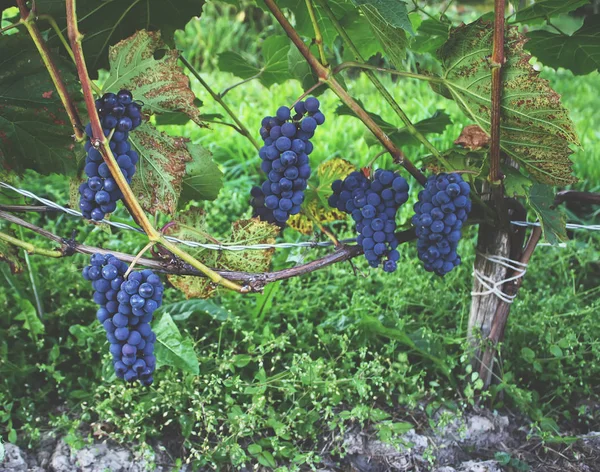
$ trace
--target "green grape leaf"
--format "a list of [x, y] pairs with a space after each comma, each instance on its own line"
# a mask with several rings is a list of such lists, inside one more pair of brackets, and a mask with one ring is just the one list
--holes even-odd
[[29, 337], [34, 341], [37, 342], [38, 336], [44, 333], [45, 329], [44, 325], [38, 317], [35, 309], [32, 303], [28, 299], [21, 298], [19, 301], [20, 312], [15, 317], [16, 320], [23, 321], [23, 326], [28, 332]]
[[[7, 263], [10, 269], [11, 273], [15, 274], [23, 272], [24, 268], [23, 261], [19, 253], [19, 249], [15, 246], [4, 241], [5, 240], [0, 239], [0, 261], [3, 261]], [[10, 231], [4, 230], [5, 233], [12, 233]], [[14, 236], [11, 234], [9, 234], [9, 236]]]
[[[175, 50], [169, 50], [161, 39], [160, 32], [150, 32], [143, 30], [137, 32], [132, 36], [123, 40], [109, 49], [110, 74], [104, 83], [104, 90], [115, 92], [123, 88], [130, 90], [136, 100], [141, 100], [144, 104], [144, 111], [154, 114], [179, 112], [185, 114], [197, 124], [203, 126], [193, 92], [191, 91], [189, 79], [178, 64], [179, 52]], [[155, 55], [159, 50], [162, 55], [159, 59], [155, 59]]]
[[178, 201], [182, 186], [182, 180], [185, 173], [187, 164], [192, 160], [192, 156], [188, 150], [186, 141], [181, 138], [174, 138], [158, 130], [148, 123], [144, 123], [129, 135], [131, 145], [138, 153], [140, 157], [132, 184], [132, 189], [136, 197], [144, 209], [153, 214], [158, 211], [171, 215], [176, 213]]
[[196, 314], [202, 313], [207, 314], [214, 319], [218, 321], [226, 321], [231, 318], [231, 313], [221, 306], [211, 301], [194, 299], [192, 300], [186, 300], [175, 303], [164, 305], [160, 308], [158, 313], [168, 313], [175, 321], [182, 321], [187, 319]]
[[193, 159], [186, 164], [186, 169], [182, 184], [182, 189], [179, 202], [180, 207], [184, 204], [194, 200], [198, 201], [205, 200], [215, 200], [223, 186], [222, 178], [223, 174], [212, 158], [212, 154], [202, 146], [198, 144], [187, 143], [187, 148]]
[[513, 22], [533, 24], [542, 22], [551, 17], [561, 14], [568, 13], [584, 5], [589, 4], [589, 0], [543, 0], [541, 1], [537, 1], [533, 4], [525, 8], [519, 10], [516, 14]]
[[411, 50], [420, 53], [435, 53], [448, 39], [450, 28], [450, 23], [443, 22], [437, 19], [429, 18], [424, 20], [423, 20], [416, 33], [416, 37], [411, 41]]
[[262, 64], [256, 64], [252, 61], [248, 60], [241, 55], [230, 51], [219, 54], [218, 66], [221, 71], [229, 72], [243, 79], [248, 79], [254, 76], [267, 88], [274, 84], [284, 82], [288, 77], [288, 54], [290, 47], [289, 39], [285, 36], [271, 36], [264, 40], [262, 47]]
[[[291, 77], [300, 81], [303, 90], [307, 90], [316, 83], [318, 82], [318, 78], [306, 61], [304, 57], [296, 47], [290, 47], [288, 55], [288, 69]], [[326, 87], [319, 87], [310, 94], [313, 96], [320, 96], [326, 89]], [[319, 55], [316, 45], [307, 45], [313, 54]]]
[[505, 175], [503, 183], [506, 196], [511, 197], [525, 197], [529, 194], [529, 190], [533, 183], [529, 178], [513, 167], [509, 166], [501, 166], [501, 172]]
[[197, 356], [194, 349], [193, 339], [188, 335], [182, 335], [174, 321], [168, 313], [164, 313], [158, 322], [154, 324], [153, 329], [156, 335], [156, 341], [155, 348], [157, 364], [157, 368], [164, 365], [174, 367], [186, 372], [199, 375], [199, 364]]
[[[466, 149], [454, 148], [442, 152], [442, 155], [451, 166], [454, 171], [464, 172], [471, 176], [477, 177], [485, 171], [487, 163], [487, 153], [476, 151], [471, 151]], [[427, 155], [422, 158], [424, 166], [436, 174], [445, 171], [434, 155]]]
[[[118, 0], [77, 0], [78, 27], [83, 35], [83, 45], [88, 69], [95, 78], [98, 68], [108, 68], [108, 58], [109, 46], [131, 36], [139, 30], [145, 30], [159, 31], [164, 39], [169, 45], [174, 46], [173, 37], [175, 30], [184, 28], [190, 19], [201, 15], [204, 0], [177, 0], [177, 2], [169, 2], [162, 0], [132, 0], [126, 3]], [[36, 9], [39, 14], [49, 14], [56, 20], [61, 30], [66, 36], [66, 14], [64, 1], [48, 0], [36, 0]], [[50, 31], [49, 36], [51, 45], [59, 46], [60, 42], [54, 32]]]
[[[58, 173], [68, 175], [76, 174], [78, 162], [86, 156], [81, 144], [74, 143], [73, 129], [57, 92], [34, 44], [26, 33], [0, 36], [0, 56], [2, 60], [0, 71], [0, 169], [20, 174], [27, 169], [31, 169], [42, 174]], [[83, 111], [83, 98], [77, 82], [75, 69], [71, 62], [58, 57], [52, 57], [64, 80], [71, 98], [79, 109]]]
[[[398, 128], [385, 120], [380, 116], [376, 114], [368, 112], [369, 115], [388, 136], [398, 147], [413, 146], [421, 144], [408, 130], [406, 127]], [[441, 110], [437, 110], [431, 117], [413, 124], [419, 132], [426, 134], [438, 134], [443, 132], [448, 125], [453, 123], [447, 113]], [[340, 105], [336, 110], [337, 115], [357, 117], [347, 105]], [[380, 145], [380, 142], [374, 138], [371, 134], [368, 134], [366, 139], [368, 146]], [[358, 103], [363, 106], [359, 99]]]
[[527, 196], [528, 203], [532, 207], [541, 223], [543, 234], [547, 242], [553, 245], [557, 244], [562, 241], [567, 241], [568, 239], [566, 232], [566, 221], [564, 215], [560, 210], [553, 207], [554, 201], [554, 192], [551, 186], [540, 184], [534, 184], [531, 187]]
[[317, 178], [311, 181], [311, 185], [305, 192], [305, 200], [303, 203], [301, 213], [292, 216], [288, 221], [289, 226], [303, 234], [312, 234], [314, 230], [313, 218], [322, 223], [326, 223], [338, 220], [346, 219], [347, 215], [339, 210], [330, 208], [328, 202], [328, 198], [332, 193], [331, 184], [338, 179], [343, 179], [352, 172], [356, 170], [355, 166], [346, 160], [339, 158], [335, 158], [321, 163], [317, 169]]
[[[529, 63], [529, 57], [523, 50], [525, 39], [514, 26], [507, 29], [505, 44], [506, 61], [502, 69], [504, 84], [501, 107], [502, 118], [501, 131], [501, 150], [517, 162], [535, 179], [542, 183], [564, 185], [577, 181], [572, 174], [572, 163], [569, 157], [573, 152], [569, 144], [580, 144], [567, 111], [561, 104], [559, 96]], [[456, 28], [451, 34], [449, 40], [439, 51], [443, 69], [442, 83], [466, 115], [486, 132], [490, 134], [491, 86], [491, 75], [489, 59], [492, 53], [493, 24], [479, 20], [473, 23]]]
[[407, 6], [403, 1], [395, 0], [352, 0], [362, 13], [370, 24], [376, 37], [378, 38], [391, 63], [398, 69], [402, 69], [408, 43], [406, 32], [414, 36], [414, 34], [408, 14]]
[[576, 75], [588, 74], [600, 69], [600, 14], [586, 17], [582, 27], [571, 36], [551, 33], [547, 31], [540, 30], [527, 33], [528, 42], [524, 46], [545, 65], [556, 69], [562, 67], [570, 70]]
[[[358, 10], [349, 13], [339, 21], [340, 23], [358, 50], [363, 60], [367, 60], [371, 57], [379, 53], [384, 53], [381, 44], [373, 39], [373, 31], [368, 22], [364, 21]], [[348, 47], [344, 47], [344, 53], [343, 57], [345, 61], [353, 61], [357, 59]]]

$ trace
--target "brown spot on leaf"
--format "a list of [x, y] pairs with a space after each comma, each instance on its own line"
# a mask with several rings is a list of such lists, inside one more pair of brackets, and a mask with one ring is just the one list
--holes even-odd
[[51, 91], [44, 92], [42, 93], [42, 97], [46, 99], [50, 99], [52, 96], [54, 92], [55, 91], [49, 90]]
[[488, 146], [490, 139], [489, 135], [480, 127], [477, 125], [469, 125], [464, 127], [459, 137], [454, 142], [455, 144], [470, 150], [478, 150]]

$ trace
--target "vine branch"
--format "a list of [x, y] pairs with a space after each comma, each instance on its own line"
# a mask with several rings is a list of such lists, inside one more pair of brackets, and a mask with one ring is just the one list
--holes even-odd
[[75, 0], [66, 0], [66, 7], [68, 34], [84, 96], [91, 124], [93, 137], [92, 143], [101, 153], [104, 160], [123, 195], [125, 203], [134, 219], [142, 228], [151, 242], [157, 242], [188, 263], [203, 273], [215, 283], [244, 294], [249, 290], [226, 279], [206, 266], [182, 249], [165, 239], [152, 225], [132, 191], [115, 159], [107, 139], [104, 135], [96, 109], [89, 76], [81, 44], [82, 36], [78, 29]]
[[402, 151], [398, 148], [360, 105], [355, 101], [335, 78], [331, 73], [330, 69], [321, 64], [318, 59], [314, 56], [280, 9], [276, 4], [274, 0], [265, 0], [265, 3], [276, 19], [280, 24], [288, 36], [313, 70], [321, 82], [325, 82], [330, 88], [340, 99], [343, 103], [347, 105], [368, 128], [390, 153], [396, 162], [400, 164], [424, 186], [426, 178], [406, 157]]
[[312, 0], [305, 0], [310, 19], [312, 24], [315, 35], [315, 42], [317, 46], [322, 64], [326, 67], [328, 64], [324, 48], [323, 37], [316, 17], [315, 10], [313, 5]]
[[17, 0], [20, 14], [20, 23], [25, 26], [35, 45], [49, 74], [71, 123], [74, 132], [74, 136], [77, 141], [83, 141], [84, 137], [82, 122], [77, 109], [71, 97], [63, 80], [59, 70], [51, 56], [50, 51], [35, 22], [35, 15], [26, 8], [25, 0]]

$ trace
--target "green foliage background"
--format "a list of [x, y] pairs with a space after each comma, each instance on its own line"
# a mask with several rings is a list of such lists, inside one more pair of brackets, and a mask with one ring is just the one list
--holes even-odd
[[[79, 275], [87, 259], [80, 255], [59, 261], [31, 256], [26, 274], [15, 278], [0, 264], [0, 385], [0, 434], [9, 440], [32, 445], [47, 428], [55, 428], [76, 445], [92, 438], [91, 433], [142, 447], [158, 438], [171, 438], [172, 444], [183, 444], [195, 465], [258, 463], [271, 468], [284, 463], [305, 464], [319, 461], [311, 445], [329, 430], [339, 434], [353, 422], [379, 422], [379, 436], [388, 440], [408, 427], [397, 406], [416, 408], [422, 400], [459, 411], [470, 406], [481, 383], [464, 357], [476, 233], [471, 228], [461, 243], [464, 264], [440, 281], [421, 269], [414, 245], [404, 245], [399, 264], [403, 269], [394, 278], [376, 270], [356, 277], [347, 263], [268, 287], [264, 295], [241, 296], [222, 292], [210, 301], [183, 302], [181, 293], [168, 289], [165, 309], [182, 333], [191, 338], [199, 364], [199, 372], [163, 367], [157, 372], [155, 388], [144, 390], [110, 382], [110, 368], [103, 328], [96, 322], [89, 287]], [[532, 417], [532, 432], [548, 440], [558, 433], [558, 424], [587, 430], [599, 426], [597, 412], [588, 406], [600, 400], [596, 384], [600, 374], [599, 280], [600, 235], [579, 231], [565, 247], [539, 247], [513, 307], [502, 352], [504, 363], [500, 384], [491, 391], [489, 400], [495, 409], [507, 405]], [[249, 142], [225, 126], [200, 129], [191, 123], [183, 126], [162, 126], [210, 149], [226, 178], [219, 199], [205, 204], [208, 225], [216, 236], [227, 233], [233, 220], [249, 216], [248, 197], [251, 186], [259, 183], [259, 159]], [[261, 39], [281, 32], [274, 25], [244, 21], [226, 7], [208, 4], [201, 20], [193, 20], [175, 37], [185, 56], [201, 67], [205, 80], [220, 91], [238, 80], [233, 75], [217, 70], [219, 53], [233, 50], [252, 58]], [[542, 71], [554, 89], [562, 95], [583, 145], [573, 156], [575, 174], [582, 177], [576, 189], [600, 191], [599, 99], [600, 77], [597, 72], [576, 78], [569, 71]], [[332, 115], [339, 102], [329, 91], [320, 96], [329, 120], [316, 137], [313, 164], [340, 156], [362, 166], [373, 157], [364, 127], [354, 118]], [[456, 105], [435, 94], [427, 84], [382, 78], [414, 121], [430, 117], [436, 110], [444, 107], [454, 123], [431, 140], [438, 149], [450, 148], [466, 122]], [[263, 113], [273, 112], [280, 104], [290, 103], [303, 92], [297, 81], [266, 88], [255, 80], [228, 93], [227, 100], [243, 122], [256, 132]], [[134, 254], [146, 244], [142, 237], [128, 231], [111, 234], [100, 227], [79, 232], [79, 242]], [[69, 185], [59, 176], [41, 177], [31, 174], [22, 178], [30, 191], [58, 202], [69, 200]], [[394, 117], [361, 73], [347, 83], [349, 89], [371, 111], [392, 122]], [[70, 235], [81, 223], [64, 214], [31, 215], [33, 222], [59, 234]], [[313, 255], [305, 250], [281, 250], [274, 255], [274, 266], [288, 267]], [[203, 114], [223, 112], [194, 80], [192, 89], [204, 103]], [[569, 214], [569, 221], [585, 223], [597, 216], [585, 207]], [[349, 222], [333, 225], [340, 236], [352, 236]], [[299, 234], [286, 230], [285, 241], [298, 241]], [[424, 148], [410, 148], [410, 158], [425, 154]], [[410, 203], [401, 210], [401, 219], [409, 219]], [[127, 219], [120, 208], [114, 219]], [[360, 259], [359, 270], [368, 270]]]

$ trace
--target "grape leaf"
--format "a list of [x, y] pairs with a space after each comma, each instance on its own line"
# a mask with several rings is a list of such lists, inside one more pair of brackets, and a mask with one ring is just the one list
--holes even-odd
[[[15, 274], [20, 273], [24, 271], [23, 261], [20, 256], [18, 248], [0, 239], [0, 260], [8, 263], [11, 273]], [[6, 232], [8, 231], [4, 230]], [[13, 235], [9, 234], [11, 236]]]
[[[168, 229], [167, 233], [180, 239], [206, 243], [229, 245], [241, 245], [270, 244], [275, 242], [275, 237], [279, 232], [279, 228], [275, 226], [257, 219], [241, 220], [232, 223], [232, 231], [229, 237], [218, 240], [210, 236], [205, 226], [205, 219], [203, 211], [197, 208], [193, 208], [178, 215], [173, 226]], [[269, 268], [273, 250], [259, 251], [250, 250], [244, 251], [210, 250], [202, 248], [186, 248], [187, 251], [204, 264], [212, 268], [241, 271], [262, 272]], [[208, 298], [214, 291], [216, 287], [209, 279], [201, 277], [169, 275], [169, 281], [189, 298]]]
[[[385, 120], [376, 114], [368, 112], [369, 115], [397, 146], [401, 147], [413, 145], [420, 145], [420, 142], [410, 133], [406, 127], [398, 128]], [[448, 125], [452, 123], [448, 114], [441, 110], [437, 110], [431, 117], [418, 122], [414, 124], [415, 128], [423, 134], [442, 133]], [[357, 117], [347, 105], [340, 105], [336, 110], [337, 115]], [[368, 146], [380, 145], [380, 142], [369, 133], [366, 139]], [[364, 108], [360, 100], [357, 102]]]
[[[362, 60], [367, 60], [371, 57], [379, 53], [384, 53], [381, 44], [373, 39], [373, 31], [370, 25], [361, 16], [358, 10], [347, 14], [340, 21], [340, 23], [361, 55]], [[343, 58], [346, 61], [353, 61], [358, 59], [349, 48], [345, 47]]]
[[[501, 150], [523, 166], [537, 181], [544, 183], [562, 185], [577, 181], [571, 171], [572, 163], [569, 157], [573, 152], [568, 145], [579, 143], [567, 110], [561, 105], [559, 96], [529, 63], [529, 57], [523, 50], [525, 39], [514, 26], [507, 29], [505, 44], [506, 62], [502, 69], [504, 85], [501, 108], [502, 117], [501, 132]], [[453, 98], [466, 114], [486, 132], [490, 134], [491, 86], [491, 76], [489, 60], [492, 52], [493, 25], [489, 22], [479, 20], [473, 23], [456, 28], [440, 51], [443, 69], [442, 82]]]
[[[104, 90], [115, 92], [123, 88], [130, 90], [135, 98], [144, 102], [144, 111], [154, 113], [182, 112], [200, 126], [204, 126], [195, 100], [195, 96], [190, 87], [189, 79], [178, 64], [179, 52], [175, 50], [169, 50], [161, 39], [160, 32], [150, 32], [143, 30], [109, 48], [110, 74], [104, 84]], [[155, 55], [159, 51], [163, 54], [159, 59], [155, 59]]]
[[193, 339], [188, 335], [182, 335], [171, 317], [168, 313], [164, 313], [158, 322], [152, 327], [156, 335], [155, 353], [156, 351], [157, 368], [164, 365], [174, 367], [193, 374], [199, 375], [199, 364], [197, 356], [194, 349]]
[[[175, 30], [184, 28], [187, 23], [192, 17], [201, 16], [204, 0], [178, 0], [174, 2], [169, 2], [162, 0], [133, 0], [125, 3], [118, 0], [77, 0], [78, 27], [83, 35], [83, 47], [88, 68], [92, 76], [96, 77], [96, 71], [100, 68], [107, 68], [109, 46], [133, 35], [136, 31], [145, 29], [155, 31], [160, 30], [162, 36], [169, 45], [174, 46], [173, 37]], [[66, 13], [64, 1], [48, 0], [36, 0], [36, 9], [39, 14], [50, 14], [57, 22], [62, 31], [66, 36]], [[59, 46], [60, 42], [54, 32], [50, 31], [49, 36], [51, 45]]]
[[184, 204], [192, 200], [215, 200], [223, 186], [222, 179], [223, 175], [217, 164], [213, 161], [211, 153], [199, 144], [187, 143], [187, 148], [191, 155], [193, 160], [186, 164], [186, 171], [182, 183], [182, 189], [179, 204], [180, 207]]
[[503, 183], [506, 196], [511, 197], [525, 197], [529, 194], [529, 190], [533, 183], [529, 178], [513, 167], [509, 166], [501, 166], [501, 170], [504, 175]]
[[338, 220], [342, 220], [346, 218], [346, 214], [336, 209], [330, 209], [328, 202], [328, 198], [332, 193], [331, 184], [338, 179], [343, 179], [352, 172], [356, 170], [355, 166], [346, 160], [340, 158], [336, 158], [321, 163], [317, 169], [317, 179], [313, 179], [312, 185], [305, 191], [305, 200], [302, 207], [302, 212], [291, 217], [288, 221], [289, 226], [303, 234], [312, 234], [314, 230], [314, 224], [312, 219], [307, 215], [311, 216], [321, 223], [326, 223]]
[[[32, 169], [42, 174], [57, 173], [71, 175], [76, 172], [79, 160], [85, 156], [82, 146], [73, 141], [73, 129], [55, 88], [36, 48], [30, 37], [26, 33], [0, 36], [0, 56], [2, 60], [0, 71], [0, 168], [20, 174], [26, 169]], [[65, 82], [69, 93], [78, 108], [83, 109], [83, 98], [76, 80], [75, 69], [71, 62], [58, 57], [52, 57]]]
[[562, 241], [567, 241], [568, 239], [566, 232], [566, 223], [564, 215], [560, 210], [553, 207], [554, 201], [554, 192], [551, 186], [536, 183], [531, 188], [527, 196], [528, 202], [537, 215], [541, 223], [543, 234], [547, 242], [553, 245], [557, 244]]
[[[476, 176], [483, 174], [487, 164], [486, 157], [486, 153], [458, 148], [454, 148], [442, 152], [442, 155], [455, 171], [466, 171], [469, 175]], [[422, 158], [423, 164], [426, 168], [435, 173], [445, 172], [445, 170], [435, 156], [431, 155], [427, 155]]]
[[[318, 82], [318, 78], [306, 61], [304, 57], [296, 47], [290, 47], [288, 55], [288, 69], [291, 77], [297, 79], [301, 84], [303, 90], [307, 90], [316, 83]], [[319, 96], [327, 89], [324, 87], [319, 87], [310, 94], [313, 96]], [[318, 55], [318, 51], [316, 45], [308, 45], [312, 53]]]
[[140, 158], [137, 168], [137, 172], [133, 179], [132, 189], [139, 202], [145, 210], [153, 214], [160, 211], [173, 216], [176, 212], [178, 201], [187, 164], [192, 161], [192, 155], [188, 152], [186, 140], [179, 138], [174, 138], [157, 130], [145, 121], [140, 127], [130, 133], [129, 137], [132, 148], [138, 152]]
[[589, 0], [544, 0], [540, 1], [537, 1], [533, 4], [525, 8], [521, 9], [517, 12], [513, 21], [515, 22], [532, 24], [544, 21], [546, 19], [556, 15], [568, 13], [584, 5], [589, 4]]
[[258, 80], [267, 88], [274, 84], [284, 82], [288, 77], [288, 54], [290, 47], [289, 39], [285, 36], [280, 35], [278, 36], [271, 36], [264, 40], [262, 47], [262, 63], [259, 65], [251, 62], [238, 53], [229, 51], [219, 54], [218, 65], [220, 70], [231, 73], [243, 79], [247, 79], [254, 76], [258, 76]]
[[406, 48], [408, 44], [407, 33], [414, 35], [411, 23], [408, 16], [408, 12], [405, 2], [398, 0], [352, 0], [354, 4], [358, 7], [370, 24], [376, 37], [378, 38], [390, 61], [396, 68], [400, 69], [404, 68], [402, 62], [406, 55]]
[[447, 40], [449, 35], [450, 23], [443, 22], [437, 19], [429, 18], [423, 21], [417, 30], [416, 36], [411, 43], [411, 50], [420, 53], [433, 53], [439, 49]]
[[588, 74], [600, 69], [600, 14], [586, 17], [582, 27], [571, 36], [551, 33], [547, 31], [540, 30], [527, 33], [528, 41], [525, 46], [535, 57], [545, 65], [554, 68], [562, 67], [570, 70], [576, 75]]

